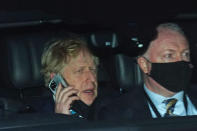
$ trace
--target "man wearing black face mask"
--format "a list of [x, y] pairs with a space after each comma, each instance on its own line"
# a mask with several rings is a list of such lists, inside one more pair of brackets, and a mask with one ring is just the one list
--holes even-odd
[[156, 39], [152, 40], [146, 52], [137, 59], [138, 63], [140, 67], [144, 74], [144, 89], [146, 98], [148, 101], [148, 105], [151, 112], [153, 118], [159, 117], [172, 116], [177, 116], [196, 115], [197, 111], [195, 107], [191, 101], [189, 97], [185, 92], [189, 87], [192, 70], [192, 65], [190, 62], [190, 55], [189, 44], [181, 28], [177, 24], [169, 23], [161, 24], [157, 27], [157, 34]]
[[146, 50], [137, 58], [137, 62], [140, 68], [143, 73], [144, 79], [144, 85], [133, 90], [124, 95], [109, 106], [102, 109], [100, 115], [98, 119], [102, 120], [105, 119], [111, 120], [120, 119], [139, 120], [144, 119], [164, 117], [175, 116], [182, 116], [197, 115], [197, 111], [195, 105], [197, 105], [197, 101], [193, 101], [193, 97], [186, 93], [189, 86], [193, 66], [190, 62], [190, 56], [189, 43], [184, 33], [180, 27], [176, 24], [172, 23], [163, 23], [156, 27], [155, 33], [149, 41], [149, 44]]

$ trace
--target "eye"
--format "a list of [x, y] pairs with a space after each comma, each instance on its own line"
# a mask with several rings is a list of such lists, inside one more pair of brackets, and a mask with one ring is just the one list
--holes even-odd
[[164, 55], [164, 58], [173, 58], [173, 54], [172, 53], [168, 53]]
[[172, 62], [176, 60], [176, 53], [171, 51], [168, 51], [164, 53], [163, 56], [163, 61], [166, 62]]
[[79, 74], [83, 73], [84, 69], [82, 68], [79, 69], [75, 71], [75, 73], [79, 73]]
[[190, 52], [188, 51], [184, 52], [182, 55], [184, 60], [190, 60]]

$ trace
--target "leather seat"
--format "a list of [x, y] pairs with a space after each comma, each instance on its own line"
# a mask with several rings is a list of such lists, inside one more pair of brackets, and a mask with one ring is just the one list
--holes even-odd
[[[115, 92], [119, 93], [114, 86], [113, 81], [113, 73], [114, 67], [115, 66], [111, 65], [112, 59], [113, 54], [114, 56], [115, 51], [118, 46], [118, 42], [117, 35], [115, 32], [108, 30], [102, 30], [104, 31], [89, 32], [91, 33], [87, 34], [86, 33], [88, 42], [90, 44], [90, 48], [92, 49], [94, 54], [99, 57], [98, 77], [99, 91], [99, 96], [103, 97], [104, 96], [109, 96], [114, 94], [111, 92]], [[116, 96], [116, 93], [114, 93], [115, 94]]]
[[[117, 33], [110, 31], [101, 31], [99, 32], [94, 32], [90, 34], [90, 36], [89, 43], [93, 46], [93, 50], [95, 47], [98, 53], [99, 51], [98, 56], [100, 55], [100, 59], [101, 63], [109, 76], [107, 80], [113, 88], [113, 89], [117, 90], [121, 93], [125, 93], [129, 90], [139, 86], [142, 84], [142, 79], [141, 72], [136, 62], [135, 58], [137, 54], [133, 51], [137, 50], [141, 50], [141, 46], [139, 42], [138, 42], [136, 38], [134, 40], [134, 37], [130, 43], [125, 41], [127, 39], [118, 36]], [[106, 78], [106, 75], [102, 76], [99, 76], [99, 79]], [[121, 43], [124, 42], [126, 43]], [[131, 45], [126, 45], [129, 44]]]
[[1, 42], [0, 48], [1, 56], [1, 84], [0, 88], [1, 100], [6, 106], [4, 106], [5, 110], [9, 112], [14, 110], [15, 113], [22, 112], [20, 113], [30, 112], [34, 112], [33, 105], [31, 104], [35, 104], [41, 100], [47, 98], [48, 94], [44, 86], [44, 82], [41, 73], [40, 75], [41, 63], [41, 55], [45, 45], [48, 40], [53, 36], [55, 32], [36, 28], [21, 28], [19, 29], [11, 29], [2, 33], [0, 42]]
[[114, 79], [116, 80], [117, 88], [119, 88], [121, 93], [125, 93], [130, 90], [134, 90], [133, 89], [138, 87], [142, 85], [143, 83], [143, 81], [141, 71], [136, 61], [136, 58], [134, 57], [128, 56], [124, 54], [118, 54], [114, 56], [115, 73], [115, 77]]

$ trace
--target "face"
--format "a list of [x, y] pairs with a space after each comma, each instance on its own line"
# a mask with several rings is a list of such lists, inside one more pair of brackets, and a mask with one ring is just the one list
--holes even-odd
[[71, 58], [70, 62], [66, 65], [64, 69], [63, 76], [69, 85], [73, 87], [79, 91], [78, 95], [83, 102], [88, 105], [91, 105], [95, 99], [97, 95], [97, 71], [95, 63], [94, 63], [92, 55], [90, 55], [87, 51], [83, 50], [84, 51], [80, 51], [79, 55], [75, 58]]
[[160, 31], [159, 35], [157, 39], [151, 42], [151, 44], [148, 54], [149, 52], [149, 55], [150, 61], [155, 62], [165, 63], [166, 62], [186, 61], [190, 61], [190, 54], [188, 41], [186, 40], [184, 36], [177, 32], [167, 29], [160, 29]]
[[[177, 32], [173, 31], [169, 29], [159, 29], [159, 33], [157, 39], [156, 39], [150, 43], [150, 47], [149, 48], [145, 54], [145, 56], [150, 62], [155, 63], [164, 63], [180, 61], [190, 61], [190, 54], [189, 45], [187, 39], [181, 34]], [[145, 73], [149, 73], [151, 69], [151, 63], [150, 63], [145, 60], [144, 59], [144, 63], [146, 68], [142, 68]]]
[[[183, 35], [177, 32], [167, 29], [158, 29], [159, 33], [157, 38], [151, 42], [149, 47], [143, 58], [139, 56], [138, 63], [143, 72], [149, 74], [151, 70], [151, 63], [165, 63], [181, 61], [190, 61], [190, 54], [188, 41], [186, 39]], [[152, 78], [145, 75], [145, 83], [147, 88], [156, 93], [165, 96], [171, 96], [175, 94], [175, 92], [172, 92], [168, 90], [163, 87], [153, 79]], [[146, 57], [146, 59], [144, 58], [145, 57]]]

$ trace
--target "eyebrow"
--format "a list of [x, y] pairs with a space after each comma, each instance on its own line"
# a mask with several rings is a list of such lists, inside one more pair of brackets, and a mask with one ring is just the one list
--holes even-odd
[[175, 50], [173, 49], [166, 49], [162, 52], [170, 51], [168, 52], [175, 52]]
[[[174, 52], [176, 50], [172, 49], [166, 49], [163, 51], [169, 51]], [[191, 49], [187, 48], [182, 51], [182, 52], [187, 51], [191, 51], [189, 50]]]
[[95, 66], [86, 66], [80, 65], [75, 68], [77, 69], [83, 69], [87, 67], [90, 68], [98, 68]]
[[190, 51], [190, 49], [188, 48], [186, 49], [182, 50], [184, 51]]

